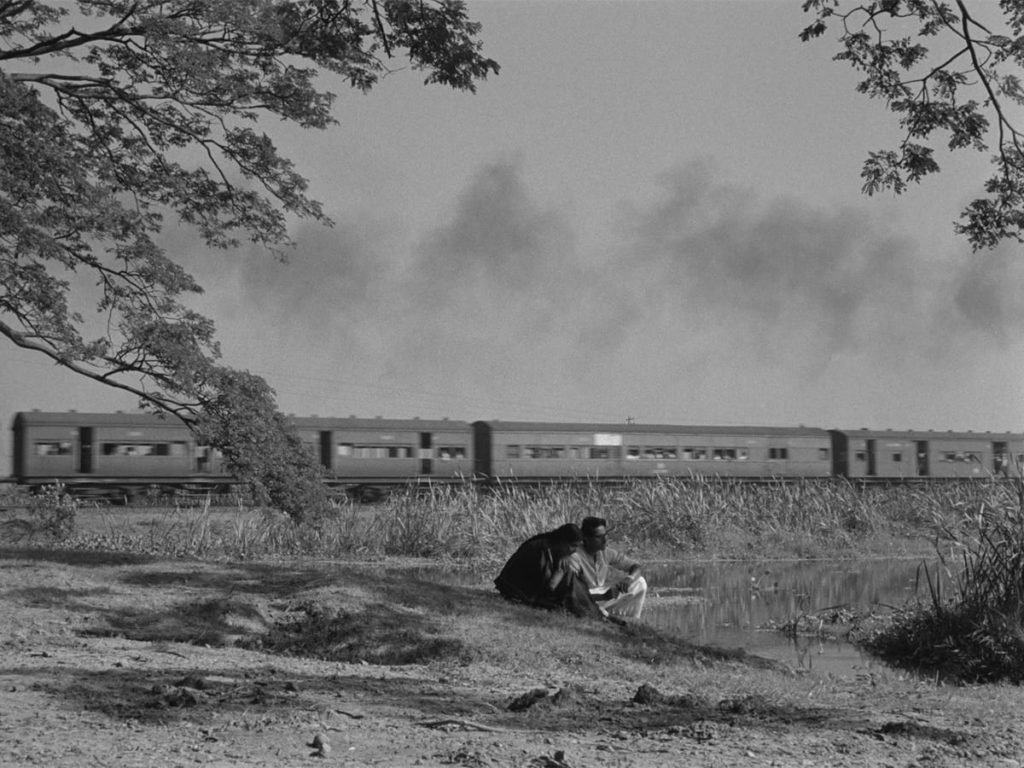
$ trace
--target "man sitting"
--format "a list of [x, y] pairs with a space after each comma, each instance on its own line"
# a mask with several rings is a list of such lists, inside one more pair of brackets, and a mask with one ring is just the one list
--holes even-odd
[[[616, 549], [607, 547], [607, 529], [605, 520], [597, 517], [585, 517], [581, 524], [583, 547], [572, 556], [579, 564], [580, 575], [587, 585], [591, 595], [601, 609], [607, 614], [627, 618], [638, 619], [642, 613], [647, 589], [646, 579], [640, 574], [641, 565]], [[613, 584], [608, 584], [609, 567], [628, 574]]]

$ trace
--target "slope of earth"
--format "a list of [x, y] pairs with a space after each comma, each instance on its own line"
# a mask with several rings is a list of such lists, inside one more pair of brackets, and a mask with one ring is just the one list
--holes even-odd
[[486, 585], [454, 587], [430, 581], [416, 563], [254, 562], [236, 563], [153, 559], [134, 555], [0, 548], [0, 761], [6, 766], [306, 766], [737, 766], [1014, 766], [1024, 764], [1023, 691], [1012, 686], [945, 687], [893, 673], [847, 679], [802, 676], [739, 652], [696, 647], [648, 629], [582, 621], [507, 605]]

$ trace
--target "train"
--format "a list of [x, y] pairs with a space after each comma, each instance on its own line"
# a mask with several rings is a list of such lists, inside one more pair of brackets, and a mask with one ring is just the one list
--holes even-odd
[[[769, 480], [837, 477], [872, 482], [1020, 478], [1024, 461], [1024, 433], [911, 431], [772, 427], [648, 425], [636, 423], [569, 423], [522, 421], [469, 421], [310, 416], [290, 418], [302, 440], [323, 465], [325, 481], [332, 490], [366, 500], [378, 497], [394, 486], [413, 483], [481, 483], [620, 482], [631, 479], [664, 477]], [[35, 488], [60, 482], [72, 493], [130, 497], [145, 493], [225, 492], [234, 485], [217, 450], [197, 443], [188, 427], [176, 417], [141, 413], [34, 412], [18, 412], [13, 419], [13, 483]]]

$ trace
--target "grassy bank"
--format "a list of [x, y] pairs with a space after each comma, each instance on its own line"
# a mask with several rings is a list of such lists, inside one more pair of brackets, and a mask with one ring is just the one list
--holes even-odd
[[[343, 505], [320, 525], [299, 527], [258, 510], [203, 507], [121, 509], [78, 507], [58, 499], [50, 514], [12, 504], [2, 533], [25, 541], [0, 543], [0, 607], [8, 619], [0, 629], [1, 719], [8, 726], [0, 743], [11, 764], [99, 765], [113, 753], [139, 756], [138, 764], [308, 765], [313, 734], [327, 735], [345, 765], [710, 766], [1015, 765], [1024, 762], [1024, 726], [1011, 716], [1024, 702], [1022, 688], [1000, 684], [946, 686], [947, 679], [876, 667], [848, 676], [800, 675], [741, 653], [692, 645], [682, 638], [643, 624], [623, 628], [508, 604], [486, 582], [452, 585], [425, 575], [409, 557], [477, 563], [503, 558], [525, 533], [592, 512], [615, 521], [616, 535], [645, 556], [740, 557], [754, 545], [758, 556], [900, 554], [917, 545], [934, 556], [936, 536], [949, 573], [930, 575], [939, 604], [968, 585], [950, 580], [970, 574], [976, 585], [996, 562], [1020, 571], [1012, 549], [1022, 552], [1017, 498], [1000, 485], [864, 490], [837, 485], [787, 487], [665, 486], [626, 489], [555, 489], [543, 495], [514, 489], [491, 496], [444, 489], [427, 498], [400, 496], [373, 506]], [[983, 541], [1000, 546], [987, 556]]]
[[[666, 480], [614, 487], [591, 484], [541, 488], [444, 486], [400, 491], [373, 505], [339, 502], [329, 515], [299, 524], [271, 511], [246, 508], [214, 508], [200, 500], [171, 507], [105, 507], [78, 503], [54, 487], [38, 497], [10, 496], [0, 526], [0, 545], [56, 546], [67, 551], [93, 551], [238, 562], [315, 559], [353, 562], [416, 558], [486, 569], [497, 567], [527, 535], [593, 514], [608, 519], [615, 540], [644, 560], [740, 560], [939, 556], [942, 567], [924, 574], [923, 599], [900, 610], [889, 624], [873, 630], [862, 644], [888, 662], [926, 673], [965, 681], [1024, 680], [1024, 524], [1019, 487], [989, 482], [866, 487], [833, 479], [798, 483], [685, 482]], [[314, 623], [304, 627], [306, 640], [322, 628]]]
[[[1020, 688], [1005, 686], [951, 688], [908, 675], [881, 670], [838, 678], [794, 674], [743, 655], [699, 647], [642, 625], [626, 628], [510, 605], [484, 585], [445, 586], [389, 559], [377, 563], [213, 561], [38, 548], [0, 549], [0, 608], [7, 619], [0, 628], [0, 717], [5, 765], [107, 765], [114, 754], [123, 765], [309, 766], [312, 760], [349, 766], [440, 765], [548, 767], [807, 766], [1013, 765], [1024, 752], [1024, 724], [1006, 715], [1024, 704]], [[318, 733], [334, 747], [330, 755], [310, 753]]]

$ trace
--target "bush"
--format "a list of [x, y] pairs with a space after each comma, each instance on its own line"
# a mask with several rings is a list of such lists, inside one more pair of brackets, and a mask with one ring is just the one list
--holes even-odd
[[921, 574], [928, 589], [927, 600], [908, 607], [896, 615], [893, 622], [863, 642], [865, 649], [891, 664], [958, 682], [984, 683], [1001, 680], [1016, 683], [1024, 682], [1024, 508], [1020, 496], [1006, 486], [993, 485], [987, 498], [965, 508], [961, 519], [942, 525], [944, 535], [938, 547], [941, 567], [935, 574], [922, 565]]
[[0, 524], [5, 539], [17, 542], [33, 539], [40, 534], [53, 541], [64, 541], [74, 532], [77, 512], [79, 508], [78, 501], [68, 492], [63, 484], [58, 483], [41, 487], [36, 493], [20, 490], [5, 499], [5, 506], [13, 513]]

